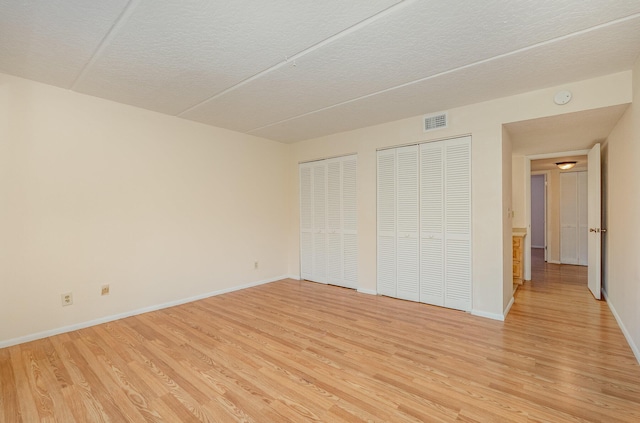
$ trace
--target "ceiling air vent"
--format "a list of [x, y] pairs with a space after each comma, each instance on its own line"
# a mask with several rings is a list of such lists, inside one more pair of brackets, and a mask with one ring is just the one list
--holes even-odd
[[447, 113], [445, 112], [442, 112], [434, 114], [428, 115], [424, 117], [424, 130], [425, 132], [438, 129], [445, 128], [448, 126]]

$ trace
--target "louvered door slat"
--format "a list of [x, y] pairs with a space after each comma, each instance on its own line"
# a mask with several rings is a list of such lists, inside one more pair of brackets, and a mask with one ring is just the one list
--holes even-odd
[[444, 142], [433, 142], [420, 145], [420, 236], [421, 240], [420, 251], [420, 301], [425, 303], [443, 306], [444, 302], [444, 225], [444, 165], [443, 160]]
[[343, 243], [343, 286], [351, 288], [357, 288], [358, 284], [358, 251], [357, 228], [357, 156], [353, 155], [342, 158], [342, 213], [343, 219], [342, 223]]
[[396, 159], [394, 150], [378, 151], [377, 160], [377, 232], [378, 236], [377, 245], [377, 292], [383, 295], [396, 296]]
[[419, 198], [418, 193], [419, 189], [418, 168], [418, 146], [409, 146], [396, 149], [397, 159], [397, 169], [396, 174], [397, 186], [397, 281], [396, 296], [403, 299], [419, 301], [419, 242], [418, 238], [419, 218]]
[[426, 303], [440, 306], [444, 306], [444, 250], [443, 239], [430, 236], [422, 236], [421, 242], [420, 279], [420, 301]]
[[470, 241], [463, 239], [452, 239], [450, 238], [446, 240], [445, 256], [446, 280], [446, 291], [445, 306], [451, 308], [462, 310], [471, 310], [471, 269], [470, 265], [471, 261], [471, 254]]
[[313, 173], [313, 243], [314, 247], [313, 262], [313, 272], [311, 280], [318, 282], [326, 283], [327, 275], [327, 240], [326, 236], [327, 214], [327, 195], [326, 190], [327, 184], [326, 180], [327, 174], [326, 162], [315, 162], [312, 167]]
[[469, 143], [460, 143], [459, 140], [450, 140], [446, 142], [445, 181], [446, 197], [445, 195], [446, 227], [445, 231], [449, 233], [470, 234], [471, 215], [470, 200], [471, 202], [470, 189], [470, 148]]
[[342, 233], [342, 166], [341, 159], [325, 160], [327, 171], [327, 277], [327, 282], [331, 284], [342, 285], [343, 275], [343, 256]]
[[312, 167], [308, 164], [302, 164], [299, 169], [300, 177], [300, 264], [301, 278], [308, 279], [312, 277], [313, 267], [313, 198], [312, 175]]
[[445, 279], [445, 307], [463, 310], [471, 310], [472, 305], [471, 266], [471, 150], [470, 137], [445, 141], [444, 170], [444, 194], [445, 240], [444, 257]]

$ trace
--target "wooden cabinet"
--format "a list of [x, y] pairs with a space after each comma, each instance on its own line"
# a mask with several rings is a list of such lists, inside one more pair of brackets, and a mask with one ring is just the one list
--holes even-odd
[[513, 235], [513, 282], [519, 284], [523, 284], [523, 259], [524, 239], [524, 235]]

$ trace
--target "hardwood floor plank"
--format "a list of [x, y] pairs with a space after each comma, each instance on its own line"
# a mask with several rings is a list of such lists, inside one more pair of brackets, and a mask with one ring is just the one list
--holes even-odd
[[9, 348], [0, 349], [0, 408], [2, 411], [0, 414], [0, 423], [8, 423], [14, 421], [17, 423], [22, 423], [22, 419], [18, 402], [18, 389], [10, 355]]

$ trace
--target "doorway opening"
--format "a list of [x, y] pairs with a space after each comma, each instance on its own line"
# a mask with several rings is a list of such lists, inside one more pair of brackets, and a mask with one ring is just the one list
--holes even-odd
[[[539, 172], [547, 172], [545, 203], [546, 237], [544, 244], [546, 248], [545, 261], [552, 263], [579, 264], [588, 265], [588, 286], [597, 300], [601, 298], [601, 281], [600, 274], [601, 262], [600, 203], [601, 199], [600, 184], [600, 145], [598, 142], [592, 149], [524, 157], [526, 174], [531, 176], [527, 179], [525, 198], [527, 215], [526, 220], [529, 236], [525, 238], [525, 261], [524, 272], [525, 280], [531, 281], [532, 246], [537, 246], [532, 233], [533, 214], [532, 205], [532, 184], [536, 181], [530, 177]], [[563, 172], [555, 166], [555, 162], [570, 160], [582, 163], [569, 172]]]

